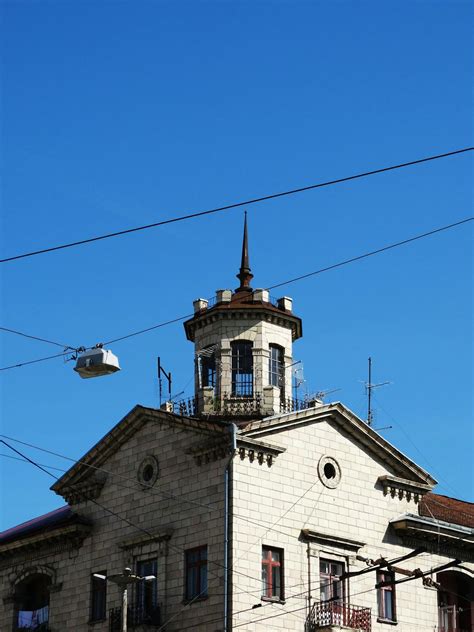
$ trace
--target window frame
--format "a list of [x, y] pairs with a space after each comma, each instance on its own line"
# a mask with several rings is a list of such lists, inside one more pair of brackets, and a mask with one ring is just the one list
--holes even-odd
[[[320, 596], [321, 602], [330, 603], [340, 603], [344, 604], [346, 599], [346, 582], [339, 577], [345, 573], [345, 563], [340, 559], [335, 559], [320, 557], [319, 560], [319, 578]], [[340, 567], [341, 571], [338, 575], [331, 572], [331, 565], [336, 565]], [[321, 567], [322, 564], [329, 564], [329, 573], [322, 572]], [[330, 595], [328, 599], [323, 599], [323, 594], [327, 593], [322, 589], [329, 588]], [[334, 595], [334, 588], [339, 585], [339, 588]], [[323, 577], [326, 578], [323, 582]]]
[[[184, 579], [184, 601], [187, 603], [207, 599], [209, 587], [208, 582], [208, 544], [195, 547], [185, 550], [184, 564], [185, 568]], [[193, 584], [190, 592], [189, 587], [190, 573], [195, 570]], [[193, 560], [189, 559], [195, 554], [199, 554], [198, 559]], [[205, 575], [203, 579], [203, 571], [205, 571]]]
[[[261, 565], [262, 581], [262, 589], [261, 600], [266, 601], [285, 602], [284, 562], [284, 549], [274, 546], [262, 545]], [[274, 590], [274, 582], [273, 569], [279, 569], [279, 594], [272, 594]], [[279, 557], [278, 561], [273, 560], [273, 553], [278, 553]], [[264, 578], [264, 571], [266, 567], [266, 581]]]
[[285, 394], [285, 363], [284, 359], [285, 355], [285, 349], [280, 345], [271, 343], [269, 346], [269, 350], [268, 381], [269, 385], [274, 386], [279, 388], [281, 397], [284, 398]]
[[[392, 583], [385, 586], [380, 586], [377, 590], [377, 620], [380, 622], [397, 623], [396, 596], [395, 585]], [[393, 571], [381, 570], [377, 570], [377, 583], [386, 582], [386, 581], [395, 582], [395, 574]], [[386, 607], [386, 601], [385, 599], [388, 594], [390, 597], [390, 605], [392, 612], [392, 616], [387, 616]]]
[[[135, 564], [137, 576], [155, 575], [155, 579], [148, 581], [142, 580], [136, 584], [135, 593], [135, 606], [142, 624], [149, 620], [154, 616], [154, 611], [159, 608], [158, 601], [158, 564], [156, 558], [138, 559]], [[147, 597], [151, 592], [151, 603], [147, 605]], [[151, 571], [144, 569], [144, 565], [151, 565]]]
[[[231, 351], [231, 393], [232, 397], [247, 398], [253, 397], [254, 391], [254, 372], [253, 349], [253, 342], [248, 340], [235, 340], [230, 343]], [[242, 379], [238, 378], [242, 375]]]
[[[102, 580], [94, 576], [94, 573], [91, 573], [90, 592], [90, 603], [89, 622], [92, 623], [98, 622], [106, 620], [107, 614], [107, 579]], [[94, 571], [96, 573], [107, 577], [107, 570]], [[97, 595], [103, 595], [103, 604], [101, 608], [100, 601], [97, 600]], [[100, 610], [102, 615], [96, 615], [96, 610]], [[95, 587], [99, 588], [101, 590], [95, 590]]]
[[217, 378], [217, 365], [215, 345], [211, 345], [201, 350], [199, 354], [200, 370], [200, 381], [202, 387], [209, 387], [216, 388]]

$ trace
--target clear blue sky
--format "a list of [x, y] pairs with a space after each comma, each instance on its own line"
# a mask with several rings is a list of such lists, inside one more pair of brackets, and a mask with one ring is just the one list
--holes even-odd
[[[1, 6], [2, 102], [2, 257], [421, 157], [472, 145], [470, 100], [472, 15], [469, 2], [274, 2], [3, 2]], [[393, 382], [375, 393], [376, 427], [394, 426], [381, 434], [440, 480], [438, 492], [473, 500], [472, 228], [471, 224], [281, 289], [294, 298], [295, 311], [303, 318], [304, 336], [294, 347], [295, 358], [303, 361], [308, 391], [341, 388], [333, 397], [365, 416], [364, 382], [369, 354], [374, 358], [374, 381]], [[2, 265], [1, 325], [72, 345], [90, 345], [191, 312], [193, 298], [212, 296], [217, 288], [236, 288], [243, 213], [238, 210]], [[249, 207], [250, 252], [255, 287], [263, 287], [459, 219], [472, 215], [471, 155], [465, 155]], [[137, 403], [157, 406], [156, 356], [174, 376], [174, 392], [192, 389], [193, 349], [179, 324], [113, 345], [124, 369], [113, 377], [83, 381], [60, 359], [0, 373], [2, 433], [78, 459]], [[48, 490], [53, 480], [27, 464], [1, 456], [1, 529], [61, 506], [63, 500]], [[57, 348], [0, 332], [2, 366], [56, 353]], [[67, 469], [67, 461], [13, 444], [41, 463]]]

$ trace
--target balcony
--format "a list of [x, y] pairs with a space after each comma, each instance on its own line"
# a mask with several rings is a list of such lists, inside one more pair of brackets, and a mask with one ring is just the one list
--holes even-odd
[[[160, 609], [159, 605], [146, 611], [142, 606], [137, 606], [132, 604], [128, 606], [127, 617], [127, 628], [134, 628], [140, 626], [148, 626], [151, 628], [155, 627], [156, 628], [161, 625]], [[109, 632], [122, 632], [122, 624], [121, 620], [122, 614], [122, 607], [109, 609]]]
[[[275, 414], [274, 409], [267, 411], [265, 407], [265, 400], [261, 393], [256, 393], [252, 396], [246, 397], [239, 397], [233, 396], [228, 393], [223, 393], [222, 397], [208, 397], [202, 407], [202, 411], [207, 415], [218, 415], [225, 418], [230, 417], [261, 417], [271, 414]], [[199, 415], [199, 409], [196, 397], [191, 397], [186, 399], [180, 400], [172, 403], [172, 412], [179, 415], [193, 417]], [[315, 406], [315, 400], [301, 400], [288, 397], [279, 400], [279, 413], [289, 413], [307, 409]]]
[[330, 632], [343, 629], [352, 630], [359, 632], [371, 632], [371, 609], [338, 602], [326, 601], [328, 602], [317, 602], [312, 606], [310, 614], [305, 627], [305, 632], [317, 632], [323, 630]]

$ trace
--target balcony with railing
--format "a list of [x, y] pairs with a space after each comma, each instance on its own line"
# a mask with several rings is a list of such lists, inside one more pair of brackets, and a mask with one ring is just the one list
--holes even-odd
[[[145, 609], [144, 607], [133, 604], [129, 604], [127, 612], [127, 627], [132, 629], [141, 626], [148, 626], [151, 628], [158, 628], [161, 624], [160, 607], [156, 606], [152, 608]], [[109, 632], [122, 632], [122, 608], [120, 607], [109, 609]]]
[[[197, 397], [192, 397], [174, 402], [171, 402], [172, 412], [179, 415], [193, 417], [198, 416], [199, 412], [203, 412], [207, 415], [218, 415], [222, 417], [261, 417], [278, 412], [274, 410], [267, 410], [265, 404], [265, 400], [261, 393], [255, 393], [251, 396], [239, 397], [231, 395], [227, 393], [223, 393], [222, 397], [212, 397], [207, 399], [200, 408]], [[289, 413], [307, 409], [315, 406], [315, 400], [303, 400], [287, 397], [279, 400], [279, 413]]]
[[342, 629], [353, 630], [359, 632], [371, 632], [371, 609], [335, 601], [328, 601], [324, 602], [317, 602], [313, 604], [312, 608], [305, 627], [305, 632], [317, 632], [322, 629], [326, 630], [330, 632]]

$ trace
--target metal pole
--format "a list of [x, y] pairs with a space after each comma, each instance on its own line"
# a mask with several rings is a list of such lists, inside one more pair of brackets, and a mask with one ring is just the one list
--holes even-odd
[[372, 361], [370, 356], [368, 359], [368, 384], [367, 388], [368, 392], [368, 405], [367, 422], [369, 426], [372, 424], [372, 420], [371, 399], [372, 384], [371, 381], [371, 371]]
[[127, 632], [128, 623], [127, 619], [128, 611], [128, 593], [127, 584], [125, 584], [123, 589], [122, 598], [122, 632]]

